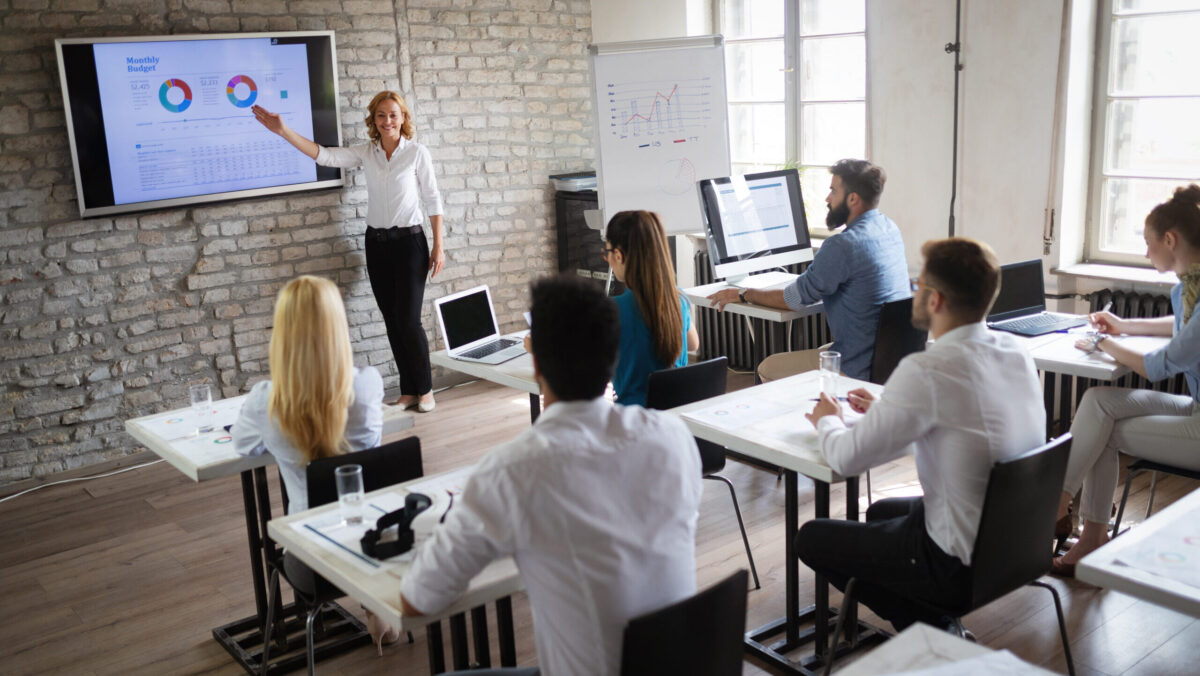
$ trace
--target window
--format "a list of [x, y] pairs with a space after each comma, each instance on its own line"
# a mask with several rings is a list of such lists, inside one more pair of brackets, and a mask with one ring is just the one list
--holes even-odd
[[805, 206], [810, 228], [816, 234], [824, 233], [825, 201], [829, 182], [828, 166], [840, 159], [865, 156], [866, 114], [865, 1], [835, 0], [723, 0], [720, 20], [727, 45], [726, 54], [731, 156], [734, 173], [749, 173], [796, 165], [800, 170]]
[[1096, 92], [1090, 208], [1086, 255], [1089, 260], [1144, 264], [1143, 219], [1153, 206], [1167, 199], [1176, 186], [1200, 180], [1200, 78], [1195, 67], [1200, 61], [1200, 0], [1101, 0], [1100, 27], [1096, 64]]

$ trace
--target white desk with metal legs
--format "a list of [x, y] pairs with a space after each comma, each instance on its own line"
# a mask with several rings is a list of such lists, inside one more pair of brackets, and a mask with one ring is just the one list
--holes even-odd
[[[213, 432], [200, 435], [194, 433], [195, 423], [190, 407], [126, 420], [125, 427], [128, 434], [194, 481], [199, 482], [240, 474], [249, 549], [253, 589], [256, 603], [256, 614], [213, 629], [213, 636], [248, 673], [259, 673], [263, 643], [262, 631], [267, 615], [266, 573], [268, 557], [274, 556], [275, 546], [266, 536], [271, 510], [266, 467], [276, 464], [272, 455], [242, 456], [233, 450], [232, 438], [224, 428], [235, 421], [246, 395], [213, 402], [216, 413]], [[399, 408], [384, 405], [383, 438], [413, 427], [412, 415]], [[282, 656], [270, 664], [270, 673], [280, 673], [303, 666], [306, 656], [302, 653]], [[324, 655], [362, 644], [365, 636], [351, 631], [343, 643], [336, 643]], [[328, 612], [346, 625], [361, 628], [360, 624], [339, 607]]]
[[[401, 607], [401, 583], [411, 564], [411, 554], [387, 561], [377, 561], [368, 557], [355, 547], [357, 540], [352, 536], [347, 546], [339, 545], [306, 525], [323, 520], [338, 520], [339, 504], [333, 503], [272, 520], [267, 524], [270, 536], [308, 566], [391, 625], [403, 631], [425, 628], [428, 634], [431, 673], [439, 673], [447, 667], [442, 649], [440, 620], [450, 620], [453, 669], [458, 670], [471, 668], [466, 637], [466, 613], [471, 612], [475, 666], [491, 666], [485, 605], [495, 601], [501, 666], [516, 666], [515, 643], [510, 595], [523, 589], [516, 566], [511, 558], [493, 562], [472, 580], [463, 596], [438, 614], [418, 617], [404, 616]], [[403, 506], [403, 497], [411, 486], [439, 481], [439, 477], [458, 475], [465, 481], [464, 469], [426, 477], [369, 492], [365, 497], [369, 512], [372, 501], [392, 500], [393, 505]], [[386, 511], [373, 510], [375, 519]], [[363, 530], [370, 525], [369, 520], [358, 530]]]
[[[809, 675], [819, 673], [823, 666], [828, 634], [836, 620], [836, 610], [829, 607], [828, 584], [822, 576], [816, 575], [815, 604], [804, 609], [799, 608], [799, 560], [794, 541], [799, 527], [798, 502], [798, 475], [808, 476], [815, 482], [814, 518], [829, 518], [830, 484], [846, 481], [846, 519], [858, 520], [858, 477], [841, 477], [831, 469], [820, 453], [816, 431], [803, 414], [811, 411], [820, 388], [819, 371], [812, 371], [672, 409], [680, 415], [694, 436], [719, 444], [748, 457], [780, 467], [785, 475], [785, 529], [786, 613], [784, 617], [748, 632], [745, 639], [746, 650], [784, 673]], [[859, 646], [873, 645], [887, 636], [878, 629], [849, 618], [848, 626], [859, 628]], [[850, 389], [862, 387], [876, 394], [882, 392], [882, 386], [843, 377], [839, 383], [839, 393], [843, 395]], [[795, 661], [786, 655], [812, 641], [815, 651]], [[801, 631], [800, 624], [813, 621], [813, 627]], [[839, 657], [847, 649], [844, 643], [838, 646]], [[771, 638], [780, 634], [782, 638], [771, 643]]]
[[[532, 356], [528, 353], [498, 365], [491, 365], [459, 360], [449, 356], [444, 349], [429, 354], [431, 364], [525, 392], [529, 394], [531, 413], [531, 420], [536, 421], [541, 409], [540, 389], [533, 375]], [[511, 335], [522, 338], [528, 331]]]
[[1200, 526], [1200, 490], [1196, 490], [1155, 514], [1137, 527], [1126, 532], [1083, 558], [1077, 566], [1076, 575], [1079, 580], [1125, 593], [1195, 617], [1200, 617]]

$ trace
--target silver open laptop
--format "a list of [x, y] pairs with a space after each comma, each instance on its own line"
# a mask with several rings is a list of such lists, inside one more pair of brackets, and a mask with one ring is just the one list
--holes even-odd
[[526, 352], [520, 339], [502, 337], [498, 330], [489, 289], [486, 284], [435, 300], [435, 309], [441, 334], [449, 356], [456, 359], [487, 364], [501, 364]]

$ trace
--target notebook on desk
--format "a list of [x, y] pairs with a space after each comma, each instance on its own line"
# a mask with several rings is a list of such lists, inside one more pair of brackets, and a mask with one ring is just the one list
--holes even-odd
[[502, 337], [498, 330], [488, 285], [482, 285], [435, 300], [435, 312], [448, 356], [455, 359], [494, 365], [516, 358], [525, 352], [522, 341], [514, 338]]
[[1001, 287], [997, 298], [987, 318], [987, 323], [990, 328], [1027, 336], [1036, 336], [1086, 325], [1087, 317], [1046, 312], [1042, 262], [1036, 259], [1001, 266]]

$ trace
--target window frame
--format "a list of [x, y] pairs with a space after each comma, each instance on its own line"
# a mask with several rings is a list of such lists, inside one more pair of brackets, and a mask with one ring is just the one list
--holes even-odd
[[[1090, 154], [1088, 166], [1085, 226], [1083, 234], [1083, 261], [1087, 263], [1111, 264], [1132, 267], [1148, 268], [1152, 266], [1142, 251], [1127, 253], [1102, 250], [1100, 246], [1104, 224], [1105, 179], [1110, 177], [1105, 171], [1111, 102], [1127, 99], [1160, 99], [1181, 98], [1177, 95], [1123, 96], [1110, 95], [1113, 32], [1118, 20], [1150, 16], [1168, 16], [1172, 14], [1196, 14], [1195, 10], [1139, 11], [1118, 12], [1118, 0], [1097, 0], [1096, 25], [1092, 95]], [[1111, 177], [1136, 179], [1158, 179], [1163, 177], [1133, 173], [1113, 173]], [[1181, 183], [1200, 179], [1179, 178]]]
[[[863, 137], [865, 155], [869, 144], [870, 110], [868, 103], [869, 90], [867, 73], [864, 72], [864, 87], [862, 98], [814, 99], [805, 101], [801, 85], [803, 48], [806, 41], [843, 37], [862, 36], [864, 47], [864, 71], [869, 70], [866, 61], [866, 54], [869, 37], [866, 21], [866, 0], [860, 0], [864, 6], [863, 31], [801, 34], [801, 5], [810, 0], [784, 0], [784, 26], [783, 37], [784, 59], [784, 135], [785, 143], [784, 166], [798, 168], [803, 175], [812, 172], [828, 172], [829, 164], [805, 164], [802, 143], [805, 106], [815, 103], [857, 103], [862, 105], [864, 121]], [[723, 35], [726, 28], [726, 7], [732, 0], [714, 0], [715, 24]], [[779, 37], [762, 37], [732, 38], [725, 36], [726, 44], [748, 44], [759, 42], [778, 41]], [[831, 234], [822, 220], [808, 223], [811, 238], [825, 238]], [[777, 101], [735, 101], [729, 100], [729, 107], [769, 104]], [[825, 195], [823, 189], [818, 195], [806, 196], [810, 201], [815, 198], [823, 201]], [[737, 161], [731, 149], [731, 164], [750, 164]]]

